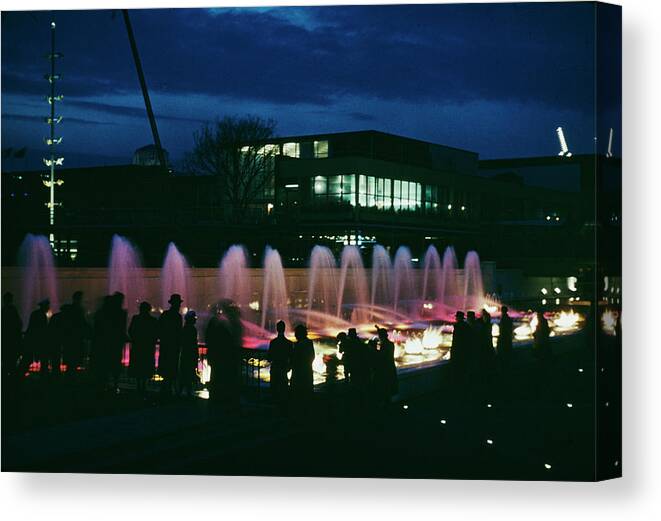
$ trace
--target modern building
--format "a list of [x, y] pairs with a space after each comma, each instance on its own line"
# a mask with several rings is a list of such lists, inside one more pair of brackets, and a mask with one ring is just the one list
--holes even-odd
[[[155, 167], [137, 165], [60, 170], [64, 183], [57, 191], [56, 238], [65, 241], [61, 249], [65, 252], [70, 241], [76, 241], [75, 263], [104, 266], [111, 235], [116, 232], [133, 238], [143, 252], [147, 264], [159, 265], [168, 242], [173, 240], [196, 266], [215, 266], [223, 249], [233, 243], [245, 243], [258, 261], [266, 243], [279, 249], [287, 265], [304, 266], [312, 245], [323, 244], [338, 252], [345, 244], [356, 244], [368, 255], [375, 242], [391, 248], [408, 244], [417, 259], [431, 243], [440, 248], [452, 243], [460, 256], [467, 250], [476, 248], [484, 259], [496, 261], [500, 267], [522, 268], [533, 273], [560, 272], [575, 273], [575, 265], [590, 257], [584, 239], [591, 226], [586, 205], [587, 190], [597, 170], [622, 169], [617, 159], [595, 161], [593, 156], [584, 156], [480, 161], [477, 153], [376, 131], [361, 131], [275, 138], [263, 143], [246, 144], [272, 156], [264, 190], [254, 198], [241, 223], [229, 218], [223, 185], [216, 177], [172, 174]], [[12, 263], [12, 254], [25, 233], [48, 233], [45, 203], [48, 191], [43, 188], [40, 172], [2, 173], [3, 241], [3, 264]]]

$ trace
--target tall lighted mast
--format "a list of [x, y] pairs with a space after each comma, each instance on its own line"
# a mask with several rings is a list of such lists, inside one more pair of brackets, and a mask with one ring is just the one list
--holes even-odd
[[[63, 100], [61, 95], [56, 95], [55, 89], [56, 83], [62, 76], [56, 73], [55, 62], [64, 55], [55, 51], [55, 34], [56, 26], [55, 22], [51, 22], [51, 51], [48, 56], [50, 63], [50, 73], [45, 75], [50, 85], [50, 92], [47, 98], [50, 108], [50, 115], [44, 119], [50, 128], [50, 135], [44, 140], [49, 147], [50, 158], [43, 158], [44, 164], [51, 169], [49, 179], [43, 181], [44, 185], [49, 189], [50, 193], [49, 202], [45, 204], [49, 210], [49, 223], [52, 228], [55, 223], [55, 207], [61, 205], [55, 201], [55, 185], [59, 186], [63, 184], [63, 180], [55, 178], [55, 167], [63, 164], [63, 157], [59, 157], [56, 153], [56, 146], [61, 143], [63, 137], [56, 137], [55, 132], [56, 125], [62, 120], [62, 116], [56, 116], [56, 102]], [[54, 235], [51, 229], [50, 237], [50, 241], [53, 246], [54, 241]]]

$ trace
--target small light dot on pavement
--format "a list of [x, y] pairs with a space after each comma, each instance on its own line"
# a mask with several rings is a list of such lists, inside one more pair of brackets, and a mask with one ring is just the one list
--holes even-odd
[[408, 409], [408, 405], [403, 405], [403, 409], [407, 410]]
[[440, 423], [445, 425], [447, 422], [445, 419], [441, 419], [440, 422]]
[[552, 468], [553, 467], [549, 464], [548, 463], [544, 464], [544, 465], [547, 470]]
[[487, 444], [492, 445], [494, 444], [492, 443], [494, 443], [492, 439], [488, 439], [486, 440]]
[[579, 373], [582, 373], [583, 371], [582, 367], [581, 369], [580, 367], [578, 370]]
[[573, 406], [573, 404], [572, 403], [568, 403], [565, 405], [569, 408], [572, 408]]

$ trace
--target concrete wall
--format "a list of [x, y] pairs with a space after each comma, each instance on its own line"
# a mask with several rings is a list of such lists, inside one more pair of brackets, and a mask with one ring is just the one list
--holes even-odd
[[[102, 297], [108, 293], [108, 274], [105, 268], [56, 268], [56, 275], [58, 286], [58, 297], [60, 302], [67, 302], [74, 291], [80, 290], [85, 293], [85, 303], [88, 308], [95, 308]], [[190, 302], [185, 302], [184, 306], [201, 310], [218, 300], [220, 293], [220, 282], [218, 276], [218, 270], [210, 268], [192, 268], [191, 273], [191, 295]], [[306, 305], [309, 270], [304, 268], [289, 268], [285, 270], [286, 283], [292, 306], [301, 307]], [[146, 300], [156, 307], [166, 307], [167, 297], [161, 299], [160, 276], [160, 269], [144, 269], [145, 293], [141, 300]], [[21, 299], [22, 269], [13, 267], [3, 267], [1, 279], [2, 283], [2, 292], [11, 291], [15, 296], [15, 301], [20, 308], [22, 304]], [[494, 292], [497, 273], [494, 263], [484, 262], [482, 268], [485, 292]], [[263, 284], [263, 269], [248, 269], [253, 296], [252, 300], [259, 300]], [[421, 269], [415, 269], [416, 285], [421, 288], [423, 273]], [[458, 269], [459, 287], [463, 287], [463, 271]], [[368, 281], [371, 281], [371, 270], [366, 270]]]

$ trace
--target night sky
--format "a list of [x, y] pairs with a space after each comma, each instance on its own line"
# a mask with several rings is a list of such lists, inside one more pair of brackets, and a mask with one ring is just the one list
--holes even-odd
[[[193, 131], [206, 121], [229, 114], [253, 114], [275, 119], [279, 135], [370, 129], [380, 130], [476, 151], [483, 158], [514, 157], [558, 154], [555, 127], [563, 126], [572, 153], [591, 153], [594, 145], [594, 6], [589, 4], [519, 4], [411, 6], [341, 6], [337, 7], [131, 10], [131, 17], [164, 147], [176, 162], [191, 147]], [[153, 142], [123, 21], [119, 11], [71, 11], [2, 13], [2, 147], [44, 149], [47, 83], [42, 76], [47, 73], [51, 18], [57, 23], [57, 49], [65, 54], [58, 66], [63, 78], [58, 89], [65, 97], [58, 111], [64, 118], [58, 129], [63, 136], [62, 155], [87, 154], [89, 163], [129, 163], [134, 149]], [[619, 84], [609, 81], [611, 108], [604, 112], [605, 126], [620, 126], [615, 103], [619, 102]], [[598, 146], [605, 149], [607, 137], [600, 134]], [[619, 136], [615, 136], [614, 151], [619, 154]], [[618, 78], [621, 69], [613, 67], [612, 78]]]

